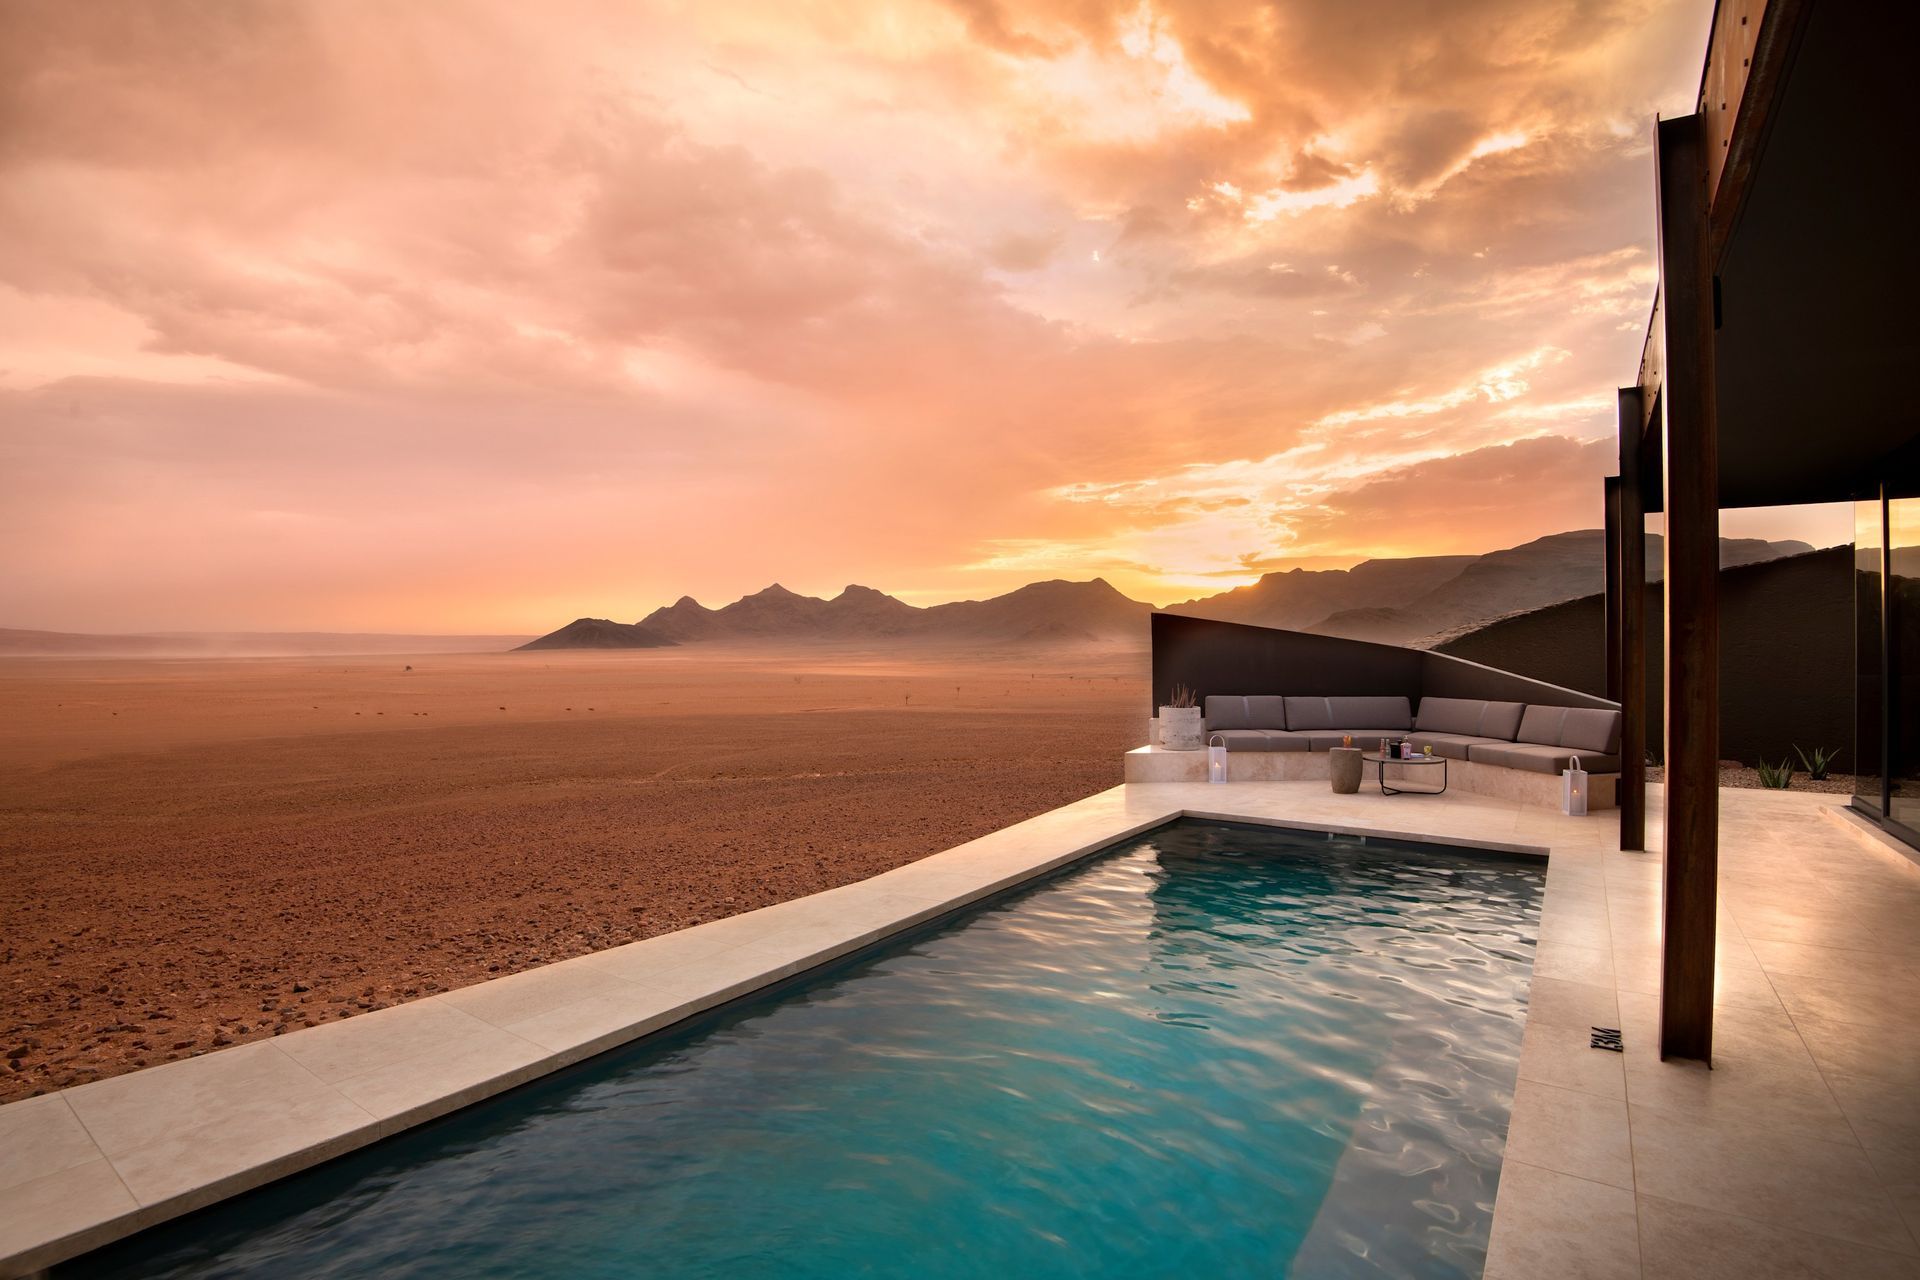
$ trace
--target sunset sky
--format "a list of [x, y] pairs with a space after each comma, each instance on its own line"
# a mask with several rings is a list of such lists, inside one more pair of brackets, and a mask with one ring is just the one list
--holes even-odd
[[[540, 632], [582, 613], [631, 619], [686, 592], [717, 604], [772, 581], [825, 595], [858, 581], [921, 603], [991, 594], [1041, 577], [1102, 577], [1160, 604], [1239, 585], [1274, 567], [1347, 565], [1369, 555], [1476, 552], [1599, 522], [1597, 477], [1613, 469], [1613, 388], [1632, 375], [1654, 285], [1649, 144], [1654, 114], [1690, 108], [1712, 3], [1362, 0], [1100, 4], [1086, 0], [796, 3], [496, 2], [118, 3], [10, 0], [0, 23], [0, 625], [86, 630], [218, 628]], [[1832, 519], [1766, 524], [1729, 514], [1725, 531], [1821, 539]]]

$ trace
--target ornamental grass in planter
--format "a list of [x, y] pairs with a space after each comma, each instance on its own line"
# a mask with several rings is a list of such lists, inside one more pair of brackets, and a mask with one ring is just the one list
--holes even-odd
[[1196, 691], [1185, 685], [1175, 685], [1169, 701], [1159, 708], [1160, 744], [1163, 749], [1200, 751], [1205, 746], [1203, 714]]

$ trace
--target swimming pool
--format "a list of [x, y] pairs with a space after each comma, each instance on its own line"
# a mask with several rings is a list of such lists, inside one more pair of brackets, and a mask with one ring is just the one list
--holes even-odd
[[762, 995], [293, 1178], [66, 1264], [56, 1275], [347, 1277], [776, 1277], [1447, 1276], [1480, 1274], [1511, 1100], [1545, 864], [1539, 859], [1184, 820], [1133, 839], [1055, 876]]

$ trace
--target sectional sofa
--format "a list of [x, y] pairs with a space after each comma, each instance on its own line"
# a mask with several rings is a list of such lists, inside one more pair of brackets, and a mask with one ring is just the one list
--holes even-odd
[[[1285, 780], [1328, 776], [1326, 751], [1350, 737], [1354, 746], [1376, 752], [1382, 739], [1411, 741], [1416, 751], [1428, 748], [1449, 760], [1450, 787], [1534, 803], [1558, 804], [1561, 773], [1576, 756], [1589, 774], [1589, 807], [1612, 807], [1620, 762], [1620, 711], [1428, 696], [1414, 704], [1405, 696], [1345, 696], [1217, 695], [1204, 698], [1207, 740], [1227, 746], [1231, 780]], [[1206, 779], [1205, 752], [1171, 752], [1148, 746], [1128, 754], [1127, 781], [1198, 781]]]

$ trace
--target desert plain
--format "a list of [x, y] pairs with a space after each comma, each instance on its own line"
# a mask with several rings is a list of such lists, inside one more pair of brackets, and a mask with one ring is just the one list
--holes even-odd
[[930, 854], [1121, 781], [1122, 752], [1144, 740], [1148, 699], [1145, 649], [1096, 643], [995, 649], [721, 644], [628, 652], [479, 653], [234, 659], [0, 658], [0, 1102], [324, 1022], [845, 884]]

